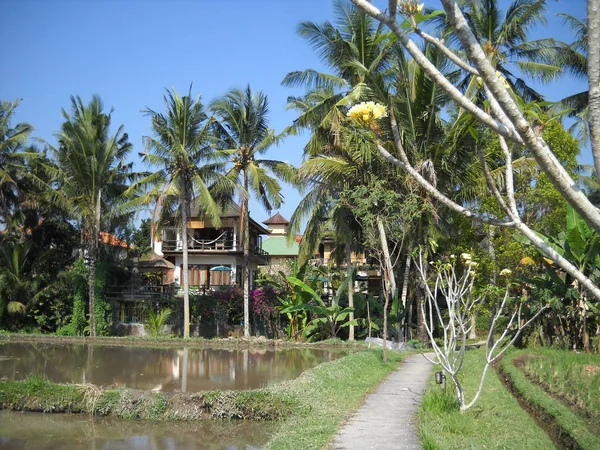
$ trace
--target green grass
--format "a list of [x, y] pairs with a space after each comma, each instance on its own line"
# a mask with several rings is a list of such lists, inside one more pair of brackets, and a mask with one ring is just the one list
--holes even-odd
[[179, 394], [168, 396], [158, 393], [136, 391], [124, 388], [106, 390], [90, 384], [82, 385], [53, 383], [41, 376], [32, 376], [22, 381], [6, 381], [0, 383], [0, 409], [39, 412], [57, 412], [84, 413], [130, 419], [165, 420], [233, 419], [252, 420], [278, 420], [291, 415], [296, 405], [296, 400], [284, 393], [274, 393], [267, 390], [237, 391], [209, 391], [190, 394]]
[[[439, 386], [434, 384], [433, 377], [423, 398], [419, 417], [418, 428], [422, 447], [427, 450], [438, 449], [543, 449], [554, 448], [554, 444], [548, 436], [520, 406], [515, 398], [504, 388], [494, 370], [489, 370], [487, 376], [484, 390], [477, 404], [469, 410], [463, 413], [459, 411], [457, 403], [454, 399], [449, 379], [448, 393], [444, 394]], [[462, 375], [467, 402], [475, 395], [484, 361], [484, 355], [482, 350], [467, 351]]]
[[517, 356], [521, 362], [519, 366], [527, 375], [530, 379], [542, 384], [545, 389], [554, 394], [559, 396], [579, 408], [584, 414], [600, 423], [600, 354], [577, 353], [569, 351], [546, 349], [537, 350], [521, 352]]
[[0, 331], [0, 344], [10, 342], [19, 342], [63, 344], [87, 344], [112, 346], [116, 345], [155, 348], [179, 348], [184, 345], [190, 348], [245, 348], [252, 347], [287, 348], [336, 348], [354, 350], [362, 350], [367, 348], [367, 343], [360, 341], [343, 341], [336, 339], [314, 342], [300, 342], [264, 339], [256, 337], [247, 338], [219, 338], [207, 339], [199, 337], [193, 337], [185, 339], [172, 336], [112, 336], [94, 337], [72, 336], [60, 336], [55, 334], [5, 333]]
[[[519, 362], [523, 360], [532, 359], [532, 355], [551, 355], [554, 360], [560, 362], [557, 371], [562, 369], [569, 370], [570, 375], [563, 376], [557, 373], [557, 377], [568, 381], [571, 376], [576, 377], [576, 372], [561, 366], [572, 359], [572, 355], [565, 351], [559, 353], [544, 351], [540, 353], [534, 353], [530, 350], [512, 351], [504, 358], [501, 364], [502, 369], [511, 379], [516, 391], [524, 399], [531, 405], [542, 410], [547, 415], [551, 417], [562, 433], [567, 433], [578, 446], [583, 449], [600, 449], [600, 436], [598, 432], [598, 421], [587, 419], [579, 415], [562, 401], [549, 395], [543, 388], [531, 382], [522, 370], [514, 366], [515, 359]], [[579, 388], [587, 389], [587, 383], [581, 384], [574, 381], [574, 386], [567, 388], [573, 391]], [[567, 381], [555, 383], [565, 391]], [[581, 391], [581, 396], [586, 397], [589, 393]], [[554, 373], [553, 368], [548, 372], [544, 368], [544, 373]], [[574, 364], [581, 368], [581, 364]], [[597, 389], [594, 395], [598, 395]], [[541, 375], [544, 380], [545, 375]]]
[[397, 367], [397, 363], [408, 354], [388, 351], [389, 364], [382, 363], [382, 350], [372, 350], [355, 353], [330, 363], [318, 366], [306, 372], [297, 379], [273, 387], [273, 392], [280, 392], [295, 398], [298, 403], [292, 415], [284, 421], [279, 429], [264, 447], [268, 449], [320, 449], [325, 447], [333, 438], [341, 423], [361, 405], [365, 395], [377, 387], [386, 375]]

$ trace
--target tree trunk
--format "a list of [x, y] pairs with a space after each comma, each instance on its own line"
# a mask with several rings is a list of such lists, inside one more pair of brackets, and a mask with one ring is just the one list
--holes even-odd
[[392, 296], [396, 294], [397, 287], [393, 271], [393, 267], [390, 256], [386, 233], [383, 221], [381, 218], [378, 218], [377, 223], [378, 230], [380, 235], [380, 240], [384, 257], [384, 261], [388, 277], [389, 277], [389, 282], [388, 286], [391, 292]]
[[383, 311], [383, 358], [384, 362], [387, 362], [387, 336], [388, 332], [387, 325], [387, 314], [390, 296], [390, 291], [392, 296], [396, 294], [396, 285], [387, 240], [384, 224], [382, 219], [378, 217], [377, 224], [380, 237], [380, 242], [384, 259], [384, 295], [385, 301]]
[[244, 312], [244, 337], [250, 337], [249, 300], [250, 280], [249, 265], [249, 232], [248, 187], [248, 176], [245, 170], [244, 172], [244, 187], [242, 207], [242, 213], [244, 217], [243, 232], [243, 290]]
[[414, 335], [411, 324], [413, 323], [414, 311], [414, 310], [416, 306], [416, 298], [414, 298], [408, 305], [408, 313], [407, 320], [406, 335], [407, 341], [413, 339]]
[[[488, 253], [491, 260], [495, 263], [495, 247], [493, 241], [495, 234], [495, 229], [493, 226], [489, 226], [488, 231], [488, 238], [489, 242], [488, 247]], [[488, 340], [487, 344], [489, 348], [492, 348], [495, 340], [494, 333], [489, 333]], [[493, 305], [490, 308], [490, 314], [489, 325], [488, 330], [492, 325], [493, 319], [495, 312]], [[496, 270], [492, 271], [492, 277], [491, 282], [494, 286], [496, 283]]]
[[181, 227], [182, 245], [183, 254], [182, 281], [184, 292], [184, 315], [183, 338], [190, 338], [190, 316], [189, 293], [189, 283], [188, 260], [188, 240], [187, 223], [188, 219], [187, 208], [187, 195], [186, 187], [184, 186], [180, 201], [182, 226]]
[[410, 272], [411, 263], [412, 261], [410, 252], [408, 252], [405, 264], [402, 289], [401, 301], [403, 312], [403, 316], [401, 321], [399, 325], [399, 338], [401, 335], [404, 339], [404, 341], [408, 340], [408, 335], [406, 332], [406, 327], [407, 307], [407, 302], [408, 288]]
[[[415, 304], [417, 315], [417, 338], [422, 342], [428, 342], [429, 340], [425, 324], [425, 314], [424, 310], [426, 306], [424, 302], [426, 296], [425, 287], [428, 265], [426, 264], [423, 268], [424, 273], [423, 279], [417, 280], [416, 287], [416, 293]], [[423, 223], [425, 219], [422, 217], [418, 220], [417, 237], [417, 241], [422, 248], [425, 248], [425, 257], [427, 257], [426, 242], [426, 233], [424, 229], [427, 225]]]
[[389, 287], [387, 282], [384, 282], [384, 297], [385, 299], [383, 311], [383, 362], [387, 364], [387, 313], [389, 302], [390, 295], [389, 292]]
[[581, 339], [583, 348], [586, 352], [591, 353], [592, 349], [590, 340], [590, 336], [588, 331], [588, 327], [586, 301], [585, 294], [581, 293], [580, 296], [580, 305], [579, 303], [581, 318]]
[[[419, 280], [417, 283], [417, 296], [416, 300], [417, 304], [416, 308], [417, 310], [417, 338], [422, 342], [428, 342], [429, 338], [426, 331], [424, 310], [425, 289], [424, 285], [425, 281]], [[427, 275], [427, 266], [424, 266], [425, 278]]]
[[[354, 292], [353, 268], [351, 258], [352, 253], [350, 245], [346, 243], [347, 272], [348, 282], [348, 304], [349, 308], [354, 308], [354, 300], [353, 296]], [[349, 335], [348, 340], [353, 341], [354, 339], [355, 329], [354, 325], [349, 325]], [[354, 320], [354, 312], [349, 313], [349, 319], [350, 321]]]
[[96, 202], [92, 228], [92, 232], [90, 237], [89, 256], [90, 261], [89, 268], [88, 282], [89, 308], [89, 329], [90, 336], [94, 337], [96, 336], [95, 311], [95, 294], [96, 262], [98, 251], [98, 242], [101, 213], [101, 190], [99, 190]]
[[95, 287], [96, 251], [96, 246], [92, 242], [89, 247], [89, 262], [88, 285], [89, 309], [89, 334], [92, 338], [96, 336], [95, 321]]

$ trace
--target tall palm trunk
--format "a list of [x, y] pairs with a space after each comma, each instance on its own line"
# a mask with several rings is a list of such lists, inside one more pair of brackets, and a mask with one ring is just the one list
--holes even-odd
[[[417, 338], [422, 342], [428, 342], [429, 338], [426, 330], [424, 309], [422, 305], [424, 306], [425, 292], [425, 285], [427, 278], [428, 265], [426, 263], [423, 268], [424, 279], [420, 279], [417, 283], [416, 289], [417, 293], [416, 297], [417, 326]], [[418, 226], [418, 242], [423, 246], [425, 240], [423, 218], [420, 218]]]
[[384, 362], [387, 362], [387, 337], [388, 333], [387, 320], [387, 313], [389, 304], [390, 294], [395, 296], [396, 288], [396, 284], [388, 246], [387, 237], [382, 219], [378, 217], [377, 224], [380, 237], [380, 241], [384, 258], [384, 298], [385, 298], [383, 314], [383, 358]]
[[396, 282], [393, 271], [393, 267], [389, 250], [386, 231], [384, 225], [382, 218], [378, 218], [377, 225], [380, 236], [382, 249], [384, 257], [384, 261], [386, 269], [388, 273], [389, 279], [389, 287], [392, 296], [395, 295], [397, 288]]
[[408, 288], [410, 273], [410, 269], [412, 260], [410, 250], [407, 254], [404, 271], [401, 299], [403, 314], [402, 320], [401, 320], [399, 325], [400, 329], [399, 336], [403, 336], [405, 341], [409, 339], [406, 330], [407, 305]]
[[90, 261], [89, 266], [88, 282], [89, 308], [89, 322], [90, 336], [95, 337], [96, 335], [95, 312], [95, 291], [96, 269], [96, 262], [98, 251], [98, 240], [100, 228], [101, 206], [101, 190], [99, 190], [96, 202], [93, 220], [91, 238], [89, 252], [89, 257]]
[[249, 185], [247, 171], [244, 171], [244, 186], [242, 212], [244, 217], [243, 232], [243, 288], [244, 310], [244, 336], [249, 338], [250, 334], [249, 302], [250, 277], [249, 270], [249, 226], [248, 183]]
[[[352, 251], [350, 246], [347, 242], [346, 247], [347, 268], [348, 286], [348, 304], [349, 308], [354, 308], [354, 301], [353, 297], [354, 291], [354, 281], [352, 276], [353, 274], [352, 259], [351, 261]], [[354, 325], [349, 325], [349, 335], [348, 340], [353, 341], [354, 339], [355, 329]], [[354, 312], [349, 313], [349, 320], [352, 321], [354, 320]]]
[[190, 316], [189, 293], [188, 253], [188, 241], [187, 224], [188, 220], [187, 207], [187, 193], [186, 186], [184, 186], [180, 202], [182, 226], [181, 224], [182, 246], [183, 253], [182, 276], [182, 280], [184, 292], [184, 315], [183, 338], [190, 338]]

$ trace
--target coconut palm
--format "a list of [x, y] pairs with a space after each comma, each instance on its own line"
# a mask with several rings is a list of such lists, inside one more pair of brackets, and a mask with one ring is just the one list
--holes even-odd
[[[51, 202], [79, 222], [89, 262], [89, 330], [91, 337], [96, 335], [95, 281], [99, 234], [102, 220], [114, 216], [116, 199], [124, 192], [131, 172], [132, 165], [126, 161], [132, 147], [121, 125], [114, 134], [110, 134], [111, 113], [104, 114], [102, 100], [95, 95], [87, 106], [80, 97], [71, 97], [71, 112], [61, 111], [65, 121], [57, 135], [58, 145], [50, 148], [53, 155], [54, 164], [46, 164], [46, 172], [50, 181], [46, 184], [47, 192]], [[37, 179], [41, 183], [46, 183], [42, 179]]]
[[211, 103], [210, 107], [216, 118], [214, 129], [218, 147], [231, 154], [231, 166], [227, 174], [228, 179], [237, 182], [237, 190], [241, 198], [241, 206], [243, 254], [244, 330], [245, 337], [250, 335], [249, 311], [249, 291], [250, 287], [249, 260], [250, 249], [249, 238], [249, 197], [251, 193], [259, 200], [267, 211], [280, 207], [283, 200], [280, 183], [277, 178], [286, 181], [292, 181], [292, 171], [289, 165], [277, 160], [259, 158], [280, 139], [268, 125], [269, 110], [267, 97], [260, 91], [253, 92], [248, 85], [244, 90], [234, 89]]
[[146, 149], [143, 158], [146, 163], [158, 169], [140, 180], [129, 190], [151, 187], [146, 193], [128, 204], [130, 208], [154, 202], [153, 234], [157, 227], [175, 217], [179, 224], [183, 248], [183, 266], [182, 278], [184, 301], [184, 338], [188, 338], [190, 323], [188, 263], [188, 240], [187, 225], [191, 212], [191, 205], [198, 206], [198, 215], [207, 217], [217, 227], [220, 223], [220, 209], [211, 192], [211, 185], [221, 186], [226, 184], [220, 173], [223, 153], [213, 150], [210, 138], [210, 122], [205, 112], [200, 97], [192, 98], [191, 89], [183, 98], [173, 89], [164, 95], [165, 113], [160, 113], [150, 109], [144, 111], [150, 116], [153, 135], [144, 137]]
[[[299, 25], [298, 34], [306, 39], [328, 67], [329, 73], [320, 72], [310, 69], [288, 73], [282, 83], [287, 86], [304, 86], [308, 93], [302, 97], [290, 97], [288, 107], [298, 111], [299, 115], [289, 130], [295, 133], [302, 127], [311, 130], [311, 136], [305, 148], [305, 160], [300, 170], [308, 191], [291, 218], [290, 229], [293, 234], [299, 231], [301, 224], [307, 219], [300, 255], [303, 259], [310, 258], [324, 234], [333, 232], [336, 250], [346, 249], [348, 276], [352, 275], [351, 252], [359, 249], [361, 231], [350, 209], [338, 201], [341, 192], [350, 192], [355, 186], [371, 183], [376, 176], [388, 173], [379, 163], [375, 148], [370, 140], [361, 139], [360, 133], [347, 132], [347, 113], [349, 105], [365, 100], [387, 101], [394, 62], [400, 49], [385, 29], [347, 2], [338, 1], [333, 4], [337, 15], [336, 22], [319, 24], [304, 22]], [[349, 289], [349, 306], [353, 307], [353, 294]], [[353, 325], [349, 329], [349, 338], [353, 339], [354, 329]], [[392, 276], [390, 286], [395, 291], [395, 281]]]
[[[588, 30], [586, 22], [567, 14], [559, 14], [562, 18], [564, 23], [570, 26], [574, 33], [575, 40], [569, 44], [565, 44], [565, 50], [561, 55], [561, 64], [567, 72], [579, 79], [587, 80], [588, 70]], [[569, 108], [569, 116], [574, 118], [575, 122], [571, 125], [570, 130], [576, 133], [581, 142], [587, 143], [589, 140], [589, 129], [588, 110], [589, 92], [588, 89], [566, 97], [561, 100], [561, 104]]]
[[24, 158], [33, 153], [24, 150], [24, 146], [33, 128], [28, 123], [19, 123], [12, 127], [11, 122], [20, 102], [20, 98], [13, 102], [0, 101], [0, 221], [4, 222], [7, 228], [13, 228], [12, 217], [17, 205], [22, 201], [23, 193], [20, 185], [24, 174]]
[[[513, 90], [526, 101], [541, 100], [543, 96], [532, 88], [519, 74], [547, 83], [562, 74], [563, 69], [560, 63], [564, 57], [565, 46], [551, 38], [528, 40], [528, 33], [534, 26], [546, 24], [546, 0], [513, 0], [504, 12], [500, 9], [498, 0], [459, 0], [458, 2], [472, 30], [490, 61], [508, 82]], [[443, 14], [431, 20], [451, 42], [457, 42], [456, 37], [446, 21]], [[469, 75], [460, 84], [465, 88], [475, 80]]]

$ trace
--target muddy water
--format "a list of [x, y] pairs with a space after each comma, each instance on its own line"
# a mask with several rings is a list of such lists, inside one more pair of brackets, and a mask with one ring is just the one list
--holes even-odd
[[312, 349], [260, 350], [235, 350], [184, 348], [178, 349], [129, 347], [123, 346], [96, 346], [89, 344], [8, 343], [0, 343], [0, 378], [6, 377], [11, 380], [20, 380], [31, 374], [42, 375], [54, 382], [92, 383], [103, 386], [125, 386], [135, 389], [169, 392], [194, 392], [204, 390], [241, 390], [258, 388], [295, 378], [304, 371], [322, 363], [344, 356], [345, 351]]
[[28, 413], [0, 411], [0, 448], [8, 450], [47, 450], [62, 449], [66, 450], [85, 449], [101, 450], [108, 449], [114, 450], [129, 449], [136, 450], [223, 449], [232, 450], [257, 448], [265, 444], [279, 424], [259, 422], [218, 422], [214, 421], [193, 423], [151, 422], [119, 420], [108, 418], [97, 418], [93, 419], [83, 415]]

